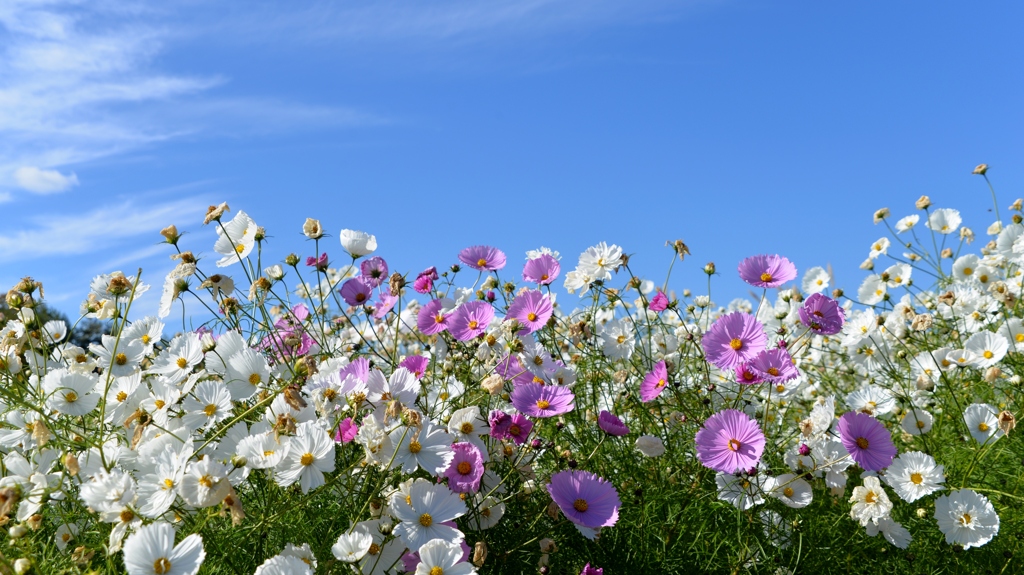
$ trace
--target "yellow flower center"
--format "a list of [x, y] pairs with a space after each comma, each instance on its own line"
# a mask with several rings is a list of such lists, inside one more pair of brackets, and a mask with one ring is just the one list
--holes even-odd
[[530, 311], [527, 315], [527, 319], [530, 321], [536, 321], [537, 317], [538, 317], [535, 313], [531, 312]]
[[736, 452], [742, 447], [742, 443], [736, 439], [729, 439], [728, 446], [729, 450]]
[[763, 272], [760, 276], [761, 281], [766, 283], [770, 282], [774, 279], [773, 278], [772, 274], [768, 272]]
[[376, 543], [371, 543], [371, 545], [368, 551], [368, 554], [373, 555], [377, 555], [380, 551], [381, 550], [380, 546]]
[[151, 340], [151, 337], [147, 334], [143, 334], [140, 339], [144, 344], [148, 344]]
[[187, 367], [188, 363], [187, 359], [183, 357], [179, 357], [176, 362], [176, 364], [179, 368], [183, 369]]
[[471, 329], [475, 329], [478, 327], [478, 323], [476, 320], [472, 320], [468, 323], [468, 327]]
[[208, 404], [203, 410], [206, 415], [210, 417], [211, 417], [216, 414], [217, 409], [217, 405], [215, 404]]
[[114, 359], [116, 364], [120, 366], [124, 366], [127, 362], [127, 358], [126, 354], [122, 353], [117, 353]]
[[207, 475], [203, 475], [197, 482], [207, 488], [213, 488], [213, 482], [211, 476]]
[[521, 428], [517, 425], [512, 424], [509, 428], [509, 433], [514, 436], [518, 436], [521, 432]]
[[858, 437], [855, 442], [859, 449], [866, 449], [869, 447], [869, 443], [867, 439], [863, 437]]
[[120, 522], [127, 523], [131, 521], [135, 518], [135, 514], [130, 510], [125, 508], [119, 515]]
[[864, 499], [866, 503], [871, 504], [875, 503], [878, 499], [877, 495], [872, 491], [868, 491]]
[[73, 403], [77, 401], [78, 397], [76, 393], [72, 391], [69, 391], [64, 394], [64, 398], [67, 403]]
[[790, 486], [789, 488], [788, 486], [784, 488], [783, 492], [786, 497], [792, 497], [794, 493], [794, 491]]
[[435, 566], [430, 569], [429, 574], [430, 575], [443, 575], [443, 569], [439, 566]]
[[972, 275], [974, 270], [970, 267], [965, 267], [963, 270], [963, 274], [966, 276]]
[[460, 427], [460, 431], [464, 434], [470, 433], [474, 431], [474, 425], [470, 422], [463, 422]]
[[778, 368], [774, 367], [770, 367], [767, 371], [768, 374], [774, 377], [779, 375], [779, 372]]
[[579, 512], [584, 512], [588, 510], [588, 504], [586, 500], [582, 499], [576, 499], [573, 504], [574, 509]]
[[990, 359], [994, 356], [993, 352], [989, 350], [985, 350], [983, 353], [984, 358], [986, 359]]
[[275, 451], [271, 450], [265, 450], [263, 453], [264, 457], [268, 457], [274, 455], [275, 453]]
[[966, 513], [964, 513], [961, 517], [959, 521], [963, 524], [961, 525], [967, 526], [971, 524], [972, 518], [970, 514]]
[[463, 461], [458, 464], [457, 469], [458, 472], [463, 475], [467, 475], [471, 473], [472, 469], [472, 465], [467, 461]]
[[301, 456], [300, 461], [301, 465], [305, 466], [309, 466], [313, 463], [315, 458], [312, 453], [307, 452]]
[[116, 400], [119, 402], [124, 402], [127, 398], [128, 396], [126, 392], [122, 391], [119, 391], [116, 396]]
[[743, 348], [743, 341], [738, 338], [732, 338], [729, 344], [731, 349], [738, 351]]
[[656, 387], [661, 388], [665, 386], [667, 382], [666, 381], [664, 378], [662, 378], [657, 382]]
[[478, 258], [477, 265], [480, 267], [485, 267], [487, 263], [486, 259], [482, 258], [480, 258], [479, 260]]
[[910, 475], [910, 480], [913, 484], [918, 485], [922, 484], [923, 480], [923, 478], [921, 474], [915, 472]]
[[550, 406], [550, 402], [546, 401], [548, 400], [540, 399], [542, 400], [537, 400], [536, 405], [539, 409], [548, 409]]
[[916, 422], [916, 427], [919, 429], [923, 429], [925, 426], [925, 422], [919, 420], [917, 421]]
[[980, 422], [977, 427], [979, 431], [986, 432], [989, 430], [989, 426], [984, 422]]
[[171, 569], [171, 562], [166, 558], [162, 557], [154, 561], [153, 566], [153, 570], [156, 575], [162, 575], [169, 572]]
[[422, 445], [417, 441], [414, 440], [409, 443], [409, 451], [414, 454], [418, 453], [422, 450]]
[[163, 408], [166, 404], [167, 403], [160, 399], [156, 399], [154, 403], [155, 406], [158, 410]]
[[254, 373], [249, 376], [248, 381], [251, 385], [256, 385], [260, 383], [261, 383], [261, 377], [258, 373]]
[[437, 313], [434, 319], [435, 319], [435, 323], [440, 324], [444, 322], [444, 316], [440, 313], [441, 312]]
[[172, 479], [168, 478], [163, 481], [163, 482], [165, 489], [171, 489], [174, 487], [174, 483]]
[[419, 523], [424, 527], [430, 527], [433, 522], [431, 515], [427, 513], [423, 513], [419, 519]]

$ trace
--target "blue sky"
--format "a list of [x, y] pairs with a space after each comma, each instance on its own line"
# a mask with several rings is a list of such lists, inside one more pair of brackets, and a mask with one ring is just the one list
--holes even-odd
[[[671, 255], [664, 241], [681, 237], [694, 254], [674, 272], [673, 287], [703, 291], [702, 265], [713, 260], [724, 275], [716, 280], [716, 302], [747, 293], [733, 271], [743, 256], [781, 252], [800, 268], [832, 264], [838, 284], [854, 292], [865, 273], [856, 268], [883, 230], [870, 224], [873, 210], [888, 205], [896, 218], [911, 213], [917, 196], [928, 193], [938, 207], [957, 207], [980, 237], [993, 218], [987, 187], [970, 169], [986, 161], [1004, 211], [1024, 185], [1023, 43], [1024, 7], [1020, 3], [804, 2], [543, 0], [324, 2], [6, 0], [0, 11], [0, 287], [28, 274], [44, 282], [51, 303], [74, 313], [95, 274], [140, 268], [155, 288], [140, 304], [142, 312], [155, 312], [162, 278], [172, 266], [157, 232], [172, 222], [186, 232], [184, 247], [211, 256], [215, 233], [200, 224], [207, 204], [224, 202], [249, 214], [270, 233], [269, 253], [313, 255], [300, 230], [305, 217], [317, 217], [334, 237], [342, 227], [373, 232], [392, 269], [413, 274], [430, 265], [447, 266], [463, 246], [484, 243], [505, 249], [516, 272], [526, 250], [545, 245], [560, 251], [569, 270], [581, 250], [602, 240], [622, 245], [639, 271], [660, 281]], [[333, 238], [326, 250], [341, 259], [341, 248]]]

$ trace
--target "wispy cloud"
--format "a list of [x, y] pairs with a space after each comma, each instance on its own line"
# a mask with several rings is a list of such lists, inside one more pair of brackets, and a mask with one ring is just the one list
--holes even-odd
[[242, 15], [228, 11], [220, 21], [240, 33], [246, 32], [258, 36], [273, 30], [301, 30], [302, 34], [293, 34], [292, 39], [299, 41], [338, 40], [372, 42], [421, 39], [466, 41], [483, 40], [493, 41], [496, 36], [554, 32], [583, 27], [632, 24], [660, 18], [670, 18], [696, 5], [707, 4], [712, 0], [636, 0], [629, 2], [614, 0], [494, 0], [486, 2], [471, 0], [441, 0], [430, 2], [406, 0], [381, 0], [369, 3], [309, 0], [289, 2], [286, 9], [276, 2], [252, 2]]
[[155, 244], [159, 239], [157, 232], [171, 223], [186, 221], [201, 221], [206, 203], [201, 199], [189, 197], [162, 203], [145, 203], [129, 200], [112, 202], [85, 213], [32, 216], [25, 224], [24, 228], [16, 232], [0, 235], [0, 263], [8, 263], [55, 256], [71, 256], [83, 254], [99, 255], [113, 249], [124, 249], [126, 240], [137, 240], [141, 236], [151, 238]]
[[55, 170], [45, 170], [31, 166], [23, 166], [14, 171], [14, 178], [19, 186], [29, 191], [44, 194], [64, 191], [79, 184], [76, 174], [65, 175]]

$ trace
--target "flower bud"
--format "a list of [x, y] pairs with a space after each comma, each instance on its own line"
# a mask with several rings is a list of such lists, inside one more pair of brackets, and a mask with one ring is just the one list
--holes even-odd
[[922, 210], [926, 209], [931, 206], [931, 202], [930, 198], [926, 195], [922, 195], [915, 203], [916, 208]]
[[180, 237], [180, 235], [175, 225], [171, 225], [161, 230], [160, 234], [165, 238], [166, 243], [172, 245], [176, 245]]
[[982, 163], [976, 166], [972, 172], [973, 175], [986, 175], [988, 168], [987, 164]]
[[304, 234], [307, 238], [316, 240], [323, 236], [323, 230], [319, 221], [312, 218], [307, 218], [302, 228]]
[[714, 263], [715, 262], [710, 262], [705, 265], [703, 269], [706, 274], [710, 276], [716, 273], [716, 267]]
[[888, 208], [883, 208], [878, 210], [874, 214], [873, 219], [873, 223], [876, 224], [882, 221], [890, 215], [890, 212]]

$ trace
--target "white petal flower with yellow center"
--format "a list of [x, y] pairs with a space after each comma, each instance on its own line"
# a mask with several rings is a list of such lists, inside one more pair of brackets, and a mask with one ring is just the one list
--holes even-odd
[[140, 527], [137, 532], [128, 538], [124, 545], [124, 556], [125, 568], [129, 575], [196, 575], [205, 557], [205, 553], [201, 536], [197, 534], [190, 535], [174, 546], [175, 530], [170, 523], [161, 522]]

